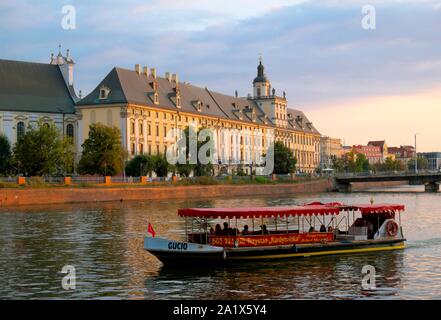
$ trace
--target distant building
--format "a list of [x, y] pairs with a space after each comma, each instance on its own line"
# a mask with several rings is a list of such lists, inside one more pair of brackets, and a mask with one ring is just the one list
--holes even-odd
[[388, 153], [394, 155], [396, 160], [399, 160], [406, 163], [408, 161], [414, 158], [415, 156], [415, 148], [412, 146], [401, 146], [399, 147], [389, 147], [388, 149]]
[[387, 145], [384, 139], [380, 141], [370, 141], [368, 142], [368, 146], [372, 146], [379, 147], [382, 155], [382, 160], [386, 160], [386, 158], [391, 157], [395, 160], [394, 156], [389, 154]]
[[322, 136], [320, 142], [320, 147], [321, 157], [320, 155], [321, 162], [321, 166], [320, 164], [321, 169], [332, 168], [332, 160], [335, 158], [341, 158], [344, 152], [342, 144], [341, 139], [333, 138], [326, 136]]
[[441, 167], [441, 152], [428, 152], [426, 153], [418, 153], [418, 156], [420, 156], [427, 159], [428, 161], [428, 169], [431, 170], [439, 170]]
[[370, 164], [374, 164], [383, 162], [384, 158], [383, 159], [383, 154], [381, 150], [380, 146], [372, 145], [362, 146], [364, 145], [355, 145], [357, 146], [353, 146], [352, 151], [357, 154], [364, 154]]

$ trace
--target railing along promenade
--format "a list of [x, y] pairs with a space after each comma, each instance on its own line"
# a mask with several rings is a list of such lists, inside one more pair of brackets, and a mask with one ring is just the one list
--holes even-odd
[[278, 175], [274, 174], [265, 176], [245, 176], [229, 175], [201, 177], [181, 177], [177, 176], [161, 177], [156, 177], [142, 176], [138, 177], [120, 176], [78, 176], [56, 177], [49, 176], [35, 177], [14, 176], [4, 177], [0, 177], [0, 187], [5, 187], [17, 185], [22, 186], [35, 186], [35, 187], [48, 185], [49, 186], [67, 186], [71, 185], [76, 186], [94, 186], [127, 185], [152, 185], [183, 184], [206, 184], [229, 183], [240, 183], [255, 182], [259, 183], [304, 181], [311, 180], [311, 176], [289, 174], [285, 175]]

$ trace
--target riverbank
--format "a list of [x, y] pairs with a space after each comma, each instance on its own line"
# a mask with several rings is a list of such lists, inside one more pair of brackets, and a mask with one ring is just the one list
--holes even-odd
[[227, 184], [213, 185], [193, 185], [183, 186], [179, 185], [159, 186], [131, 187], [82, 187], [84, 188], [70, 187], [33, 188], [17, 189], [0, 189], [0, 207], [9, 207], [27, 205], [93, 202], [116, 201], [134, 201], [177, 199], [193, 199], [212, 198], [230, 196], [272, 196], [279, 195], [284, 196], [299, 193], [318, 193], [327, 192], [332, 190], [332, 181], [327, 179], [322, 179], [313, 181], [294, 183], [262, 184], [251, 184], [231, 185]]

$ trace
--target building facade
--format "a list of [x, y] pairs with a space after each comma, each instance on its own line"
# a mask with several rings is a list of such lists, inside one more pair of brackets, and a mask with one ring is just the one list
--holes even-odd
[[6, 135], [12, 147], [22, 135], [23, 136], [30, 127], [35, 127], [39, 121], [55, 124], [63, 134], [70, 137], [76, 143], [77, 121], [75, 107], [76, 97], [73, 85], [73, 61], [69, 55], [69, 50], [64, 57], [60, 51], [58, 56], [52, 56], [49, 64], [4, 60], [0, 60], [0, 134]]
[[357, 146], [353, 146], [352, 151], [356, 154], [364, 154], [370, 165], [371, 164], [382, 163], [383, 161], [383, 154], [379, 146], [371, 145], [364, 146], [362, 145], [355, 145]]
[[333, 138], [326, 136], [322, 136], [320, 142], [320, 165], [321, 169], [328, 169], [332, 168], [333, 163], [333, 159], [341, 158], [344, 153], [341, 139]]
[[441, 168], [441, 152], [428, 152], [424, 153], [418, 153], [418, 157], [422, 157], [428, 160], [428, 169], [431, 170], [440, 170]]
[[78, 151], [81, 152], [81, 145], [87, 137], [90, 125], [97, 122], [120, 128], [124, 147], [129, 151], [129, 155], [166, 153], [177, 141], [177, 129], [184, 130], [188, 125], [196, 129], [207, 128], [212, 129], [215, 146], [218, 172], [231, 172], [240, 168], [249, 173], [254, 172], [258, 174], [263, 169], [262, 156], [267, 153], [269, 147], [275, 140], [280, 141], [290, 148], [297, 159], [297, 168], [299, 172], [313, 173], [320, 164], [320, 134], [301, 111], [288, 108], [286, 95], [277, 96], [265, 74], [263, 65], [261, 60], [257, 69], [257, 76], [253, 82], [253, 94], [245, 98], [226, 95], [179, 81], [178, 74], [165, 73], [164, 77], [158, 77], [155, 68], [142, 67], [136, 64], [133, 70], [114, 68], [89, 95], [77, 103], [76, 107], [79, 118], [78, 133]]

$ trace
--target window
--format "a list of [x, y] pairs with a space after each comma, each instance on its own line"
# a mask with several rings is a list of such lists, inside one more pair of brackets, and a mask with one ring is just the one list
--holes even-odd
[[96, 112], [93, 110], [92, 109], [90, 116], [90, 120], [93, 125], [96, 121]]
[[159, 126], [156, 126], [156, 136], [159, 137]]
[[150, 137], [151, 133], [151, 125], [148, 125], [148, 134]]
[[164, 126], [164, 134], [163, 132], [165, 138], [167, 135], [167, 128], [168, 127]]
[[139, 130], [138, 135], [143, 135], [143, 124], [141, 123], [139, 123]]
[[261, 89], [259, 88], [257, 88], [257, 96], [260, 97], [261, 95]]
[[24, 122], [21, 121], [17, 123], [17, 140], [18, 140], [24, 137], [25, 133], [25, 126]]
[[100, 89], [99, 94], [99, 98], [100, 100], [107, 99], [110, 92], [110, 89], [105, 86], [102, 86]]
[[143, 144], [139, 144], [138, 148], [140, 149], [138, 150], [140, 155], [144, 154], [144, 149]]
[[154, 102], [155, 104], [159, 104], [159, 98], [157, 93], [155, 93], [154, 96]]
[[133, 142], [131, 145], [131, 154], [134, 155], [135, 153], [135, 145]]
[[131, 122], [131, 134], [135, 134], [135, 123], [133, 122]]
[[110, 109], [108, 110], [107, 111], [107, 123], [110, 127], [113, 123], [113, 117], [112, 110]]
[[73, 139], [74, 137], [74, 126], [72, 124], [68, 124], [66, 128], [66, 134], [68, 138]]

